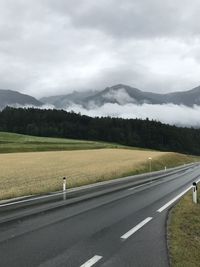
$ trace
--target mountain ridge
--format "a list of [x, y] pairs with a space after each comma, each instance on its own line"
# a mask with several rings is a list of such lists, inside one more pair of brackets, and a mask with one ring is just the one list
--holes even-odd
[[26, 94], [18, 93], [20, 92], [12, 90], [6, 89], [0, 89], [0, 109], [2, 109], [7, 106], [16, 106], [20, 105], [21, 106], [28, 105], [35, 106], [39, 107], [40, 106], [44, 104], [35, 98]]
[[7, 106], [22, 106], [29, 105], [38, 107], [44, 104], [49, 104], [53, 106], [58, 109], [64, 109], [78, 105], [86, 109], [92, 109], [95, 107], [99, 107], [109, 103], [121, 105], [122, 106], [128, 104], [142, 105], [145, 104], [159, 104], [157, 105], [167, 104], [184, 105], [190, 107], [196, 105], [200, 105], [200, 85], [194, 88], [187, 91], [180, 91], [169, 93], [163, 93], [165, 94], [143, 91], [138, 89], [124, 84], [118, 84], [106, 88], [100, 91], [94, 90], [89, 90], [82, 92], [75, 91], [71, 93], [46, 97], [40, 98], [42, 99], [37, 99], [29, 95], [18, 92], [17, 91], [0, 89], [0, 110]]
[[[110, 87], [107, 87], [102, 91], [88, 91], [88, 93], [85, 97], [81, 92], [81, 97], [77, 98], [76, 97], [77, 92], [60, 96], [54, 96], [43, 98], [40, 100], [48, 104], [48, 100], [51, 99], [51, 104], [58, 108], [66, 108], [72, 105], [79, 105], [87, 109], [91, 109], [95, 106], [101, 106], [108, 103], [116, 103], [120, 105], [124, 105], [130, 103], [139, 105], [146, 104], [170, 104], [183, 105], [191, 107], [194, 105], [200, 105], [200, 86], [199, 86], [187, 91], [180, 91], [169, 93], [163, 93], [165, 94], [143, 91], [138, 89], [127, 85], [122, 84], [118, 84]], [[53, 101], [55, 97], [56, 101]], [[92, 92], [91, 96], [90, 92]]]

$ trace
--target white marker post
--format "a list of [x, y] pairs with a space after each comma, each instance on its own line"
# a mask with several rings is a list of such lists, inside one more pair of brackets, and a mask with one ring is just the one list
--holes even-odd
[[193, 182], [192, 190], [193, 194], [193, 203], [197, 204], [197, 183], [195, 182]]
[[66, 190], [66, 177], [63, 177], [63, 192], [67, 191]]
[[66, 177], [63, 177], [63, 200], [66, 200]]
[[167, 168], [165, 165], [165, 170], [166, 172]]

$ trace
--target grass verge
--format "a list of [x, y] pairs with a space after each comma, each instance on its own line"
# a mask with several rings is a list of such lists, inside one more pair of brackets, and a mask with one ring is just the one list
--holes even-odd
[[198, 204], [193, 204], [192, 199], [192, 193], [190, 192], [185, 196], [181, 200], [172, 210], [169, 217], [168, 234], [168, 243], [170, 255], [170, 261], [172, 267], [200, 267], [200, 193], [198, 199]]

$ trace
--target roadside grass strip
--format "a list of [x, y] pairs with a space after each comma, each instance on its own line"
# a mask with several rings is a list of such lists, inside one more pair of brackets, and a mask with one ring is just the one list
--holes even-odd
[[200, 215], [200, 193], [198, 199], [198, 204], [194, 204], [192, 200], [192, 192], [190, 191], [184, 197], [170, 212], [168, 227], [168, 244], [170, 260], [170, 266], [175, 267], [195, 267], [200, 266]]

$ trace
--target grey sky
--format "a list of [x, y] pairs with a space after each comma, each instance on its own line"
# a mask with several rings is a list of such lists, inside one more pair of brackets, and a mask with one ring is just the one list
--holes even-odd
[[158, 92], [165, 92], [190, 89], [200, 84], [200, 35], [199, 18], [200, 4], [199, 0], [170, 0], [166, 1], [156, 0], [78, 0], [0, 0], [0, 89], [12, 89], [27, 93], [37, 97], [48, 95], [62, 94], [76, 90], [99, 89], [119, 83], [124, 83], [144, 90]]

